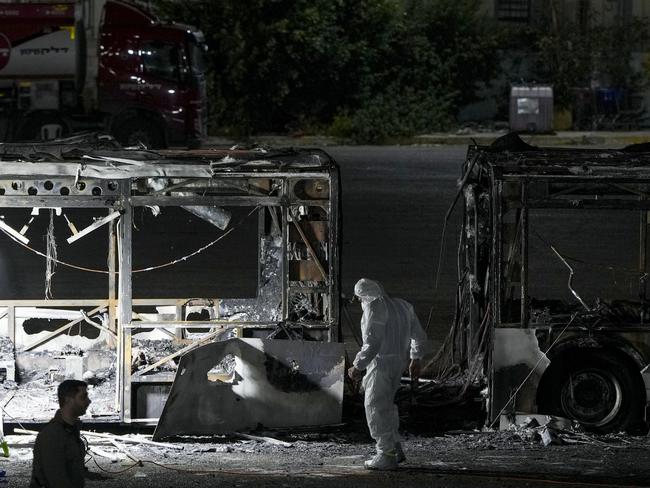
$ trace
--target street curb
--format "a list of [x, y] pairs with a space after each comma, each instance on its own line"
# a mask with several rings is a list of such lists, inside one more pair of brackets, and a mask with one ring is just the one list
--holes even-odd
[[[475, 144], [482, 145], [489, 145], [508, 132], [483, 132], [458, 134], [442, 133], [426, 134], [409, 137], [398, 137], [390, 138], [382, 143], [373, 144], [357, 143], [349, 139], [318, 135], [294, 137], [283, 135], [265, 135], [251, 136], [242, 142], [219, 136], [209, 137], [205, 144], [207, 146], [235, 146], [233, 145], [272, 147], [321, 147], [345, 145], [350, 146], [388, 146], [392, 145], [419, 146], [457, 145], [466, 146]], [[628, 145], [650, 142], [650, 131], [620, 132], [579, 132], [560, 132], [552, 134], [520, 134], [521, 139], [529, 144], [542, 147], [553, 146], [581, 146], [624, 147]]]
[[[554, 146], [591, 146], [624, 147], [629, 145], [650, 142], [650, 132], [638, 133], [601, 133], [595, 132], [591, 133], [575, 132], [577, 133], [549, 134], [521, 134], [520, 136], [523, 141], [531, 145], [543, 147]], [[427, 135], [417, 136], [413, 138], [416, 143], [431, 145], [489, 145], [506, 133], [496, 134], [451, 135]]]

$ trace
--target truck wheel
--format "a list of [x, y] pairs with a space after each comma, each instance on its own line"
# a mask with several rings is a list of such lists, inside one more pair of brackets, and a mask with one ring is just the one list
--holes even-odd
[[165, 140], [164, 131], [160, 124], [148, 118], [142, 117], [129, 118], [123, 123], [119, 124], [114, 130], [114, 136], [124, 147], [136, 146], [142, 144], [146, 147], [152, 149], [159, 149], [165, 147]]
[[645, 399], [645, 390], [639, 375], [623, 360], [615, 355], [598, 350], [588, 353], [582, 352], [563, 357], [552, 362], [541, 383], [538, 403], [541, 412], [554, 414], [576, 420], [587, 430], [600, 433], [616, 432], [635, 427], [642, 418]]
[[69, 128], [62, 119], [54, 115], [40, 115], [33, 116], [24, 121], [16, 132], [15, 139], [19, 141], [40, 141], [57, 139], [68, 136], [70, 132]]

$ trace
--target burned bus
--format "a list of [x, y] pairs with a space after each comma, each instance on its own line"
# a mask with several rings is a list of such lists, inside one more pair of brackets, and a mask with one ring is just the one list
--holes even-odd
[[508, 135], [489, 146], [470, 146], [463, 169], [458, 198], [464, 202], [462, 229], [460, 233], [457, 312], [451, 340], [458, 361], [482, 369], [487, 381], [488, 425], [497, 426], [503, 416], [537, 413], [562, 416], [576, 421], [594, 432], [609, 432], [635, 428], [643, 422], [650, 391], [650, 303], [648, 296], [650, 201], [650, 146], [636, 145], [620, 150], [540, 148], [526, 144], [515, 135]]
[[[195, 408], [226, 400], [233, 406], [219, 418], [208, 418], [196, 411], [180, 433], [209, 433], [263, 424], [273, 426], [340, 422], [343, 387], [344, 352], [339, 340], [339, 189], [337, 164], [320, 150], [216, 149], [153, 152], [142, 148], [125, 149], [109, 138], [90, 136], [38, 144], [7, 144], [0, 146], [0, 249], [3, 271], [0, 289], [1, 393], [6, 422], [39, 422], [49, 420], [56, 409], [56, 384], [64, 378], [85, 379], [91, 386], [91, 421], [156, 425], [166, 407], [173, 419], [175, 406], [166, 404], [172, 388], [180, 389], [175, 400], [191, 399]], [[198, 360], [208, 350], [207, 363]], [[183, 385], [191, 377], [190, 390]]]

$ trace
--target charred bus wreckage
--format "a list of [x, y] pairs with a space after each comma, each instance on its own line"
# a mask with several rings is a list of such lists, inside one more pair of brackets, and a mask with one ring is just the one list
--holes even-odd
[[93, 387], [90, 413], [94, 421], [158, 425], [156, 436], [229, 432], [263, 424], [268, 427], [339, 423], [343, 391], [344, 352], [339, 340], [339, 169], [326, 153], [316, 150], [215, 149], [153, 152], [137, 148], [123, 149], [112, 140], [91, 136], [48, 143], [0, 145], [0, 230], [0, 251], [3, 256], [3, 284], [0, 288], [1, 373], [5, 376], [0, 388], [5, 422], [48, 421], [56, 408], [56, 384], [63, 378], [86, 379]]
[[648, 296], [650, 201], [650, 146], [638, 145], [619, 150], [540, 148], [527, 145], [515, 135], [508, 135], [489, 146], [470, 146], [464, 166], [457, 201], [464, 201], [462, 228], [459, 239], [459, 278], [456, 319], [445, 346], [448, 355], [468, 370], [470, 380], [484, 374], [487, 385], [488, 426], [494, 426], [519, 413], [549, 414], [573, 419], [592, 431], [605, 432], [633, 429], [642, 424], [650, 395], [650, 303]]

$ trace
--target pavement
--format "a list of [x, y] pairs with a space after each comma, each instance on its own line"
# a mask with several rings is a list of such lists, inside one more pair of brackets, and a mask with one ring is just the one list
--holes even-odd
[[[529, 144], [540, 146], [592, 146], [616, 148], [639, 143], [650, 142], [650, 129], [641, 131], [562, 131], [546, 134], [521, 134], [522, 139]], [[489, 145], [496, 139], [506, 134], [508, 131], [475, 131], [463, 129], [453, 132], [424, 134], [410, 137], [393, 138], [387, 141], [385, 145], [418, 145], [427, 146], [450, 145], [468, 145], [472, 144]], [[246, 140], [243, 144], [257, 144], [275, 147], [321, 147], [347, 145], [355, 145], [351, 140], [321, 135], [295, 135], [297, 136], [267, 134], [253, 136]], [[206, 145], [231, 146], [239, 143], [235, 140], [225, 137], [214, 136], [208, 139]]]

